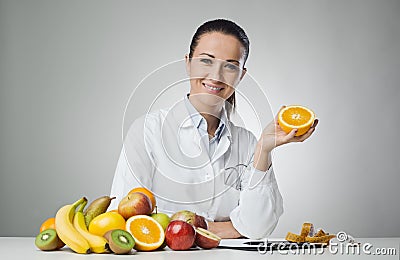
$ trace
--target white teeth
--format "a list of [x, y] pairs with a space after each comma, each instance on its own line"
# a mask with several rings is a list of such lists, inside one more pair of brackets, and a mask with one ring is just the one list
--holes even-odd
[[218, 91], [222, 89], [223, 88], [218, 88], [210, 86], [206, 84], [203, 85], [207, 87], [207, 88], [211, 90]]

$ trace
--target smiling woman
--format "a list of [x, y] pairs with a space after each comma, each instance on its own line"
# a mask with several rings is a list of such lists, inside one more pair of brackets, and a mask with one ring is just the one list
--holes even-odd
[[[187, 70], [190, 76], [190, 86], [191, 86], [189, 98], [190, 101], [208, 122], [210, 122], [208, 132], [214, 135], [222, 108], [226, 100], [233, 109], [235, 97], [235, 88], [243, 77], [246, 71], [244, 67], [245, 57], [244, 47], [236, 37], [218, 32], [211, 32], [202, 36], [193, 52], [185, 56], [187, 66]], [[231, 109], [227, 109], [228, 115]]]
[[[170, 214], [184, 209], [192, 211], [206, 218], [210, 230], [223, 238], [235, 238], [243, 236], [251, 238], [260, 238], [268, 236], [274, 229], [283, 211], [282, 198], [276, 182], [271, 161], [271, 151], [276, 147], [287, 143], [304, 141], [311, 136], [318, 121], [303, 135], [295, 136], [296, 128], [286, 134], [275, 120], [269, 123], [258, 140], [250, 131], [234, 125], [230, 120], [230, 113], [235, 106], [235, 89], [246, 73], [245, 65], [249, 52], [249, 40], [244, 30], [232, 21], [217, 19], [205, 23], [198, 28], [193, 37], [189, 54], [185, 54], [186, 68], [189, 78], [190, 92], [170, 108], [160, 110], [144, 115], [132, 124], [126, 136], [112, 185], [111, 195], [118, 198], [112, 202], [111, 207], [116, 208], [119, 202], [131, 189], [142, 186], [152, 191], [157, 198], [158, 211]], [[235, 168], [242, 166], [235, 176], [235, 180], [226, 180], [232, 176], [225, 170]]]
[[[185, 56], [186, 61], [192, 61], [195, 57], [195, 62], [192, 62], [193, 64], [200, 63], [199, 68], [203, 67], [206, 73], [203, 73], [191, 70], [191, 77], [192, 79], [199, 75], [196, 73], [200, 73], [199, 76], [209, 74], [210, 80], [220, 81], [221, 74], [217, 72], [224, 72], [222, 76], [222, 82], [230, 83], [230, 87], [235, 87], [243, 77], [246, 71], [244, 66], [249, 54], [249, 40], [243, 29], [230, 21], [220, 19], [204, 23], [204, 24], [198, 28], [191, 41], [189, 54]], [[235, 103], [235, 94], [233, 90], [226, 100], [234, 109]], [[214, 64], [216, 62], [215, 58], [224, 61], [222, 65], [223, 70], [219, 71]], [[215, 56], [215, 52], [221, 57]], [[196, 63], [196, 58], [200, 61]], [[212, 87], [212, 85], [210, 81], [210, 87]]]

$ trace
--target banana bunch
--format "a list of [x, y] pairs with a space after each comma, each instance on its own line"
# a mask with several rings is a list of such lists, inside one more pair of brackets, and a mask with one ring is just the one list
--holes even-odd
[[[87, 199], [83, 197], [72, 204], [61, 207], [56, 214], [55, 219], [56, 232], [61, 240], [76, 253], [85, 254], [92, 252], [97, 253], [103, 253], [108, 252], [108, 244], [107, 240], [103, 237], [89, 233], [85, 221], [85, 217], [83, 210], [87, 203]], [[106, 211], [108, 206], [102, 208], [101, 211]], [[96, 208], [92, 206], [92, 210], [97, 210], [98, 213], [100, 211]], [[79, 210], [77, 211], [78, 206], [79, 206]]]

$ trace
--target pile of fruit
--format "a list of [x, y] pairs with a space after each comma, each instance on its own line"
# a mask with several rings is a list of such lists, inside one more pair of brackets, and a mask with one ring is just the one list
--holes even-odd
[[35, 245], [43, 251], [57, 250], [67, 245], [73, 252], [84, 254], [91, 253], [104, 253], [127, 254], [131, 252], [133, 248], [139, 251], [151, 251], [163, 248], [167, 246], [173, 250], [185, 250], [197, 246], [204, 249], [217, 248], [221, 239], [207, 229], [207, 223], [204, 217], [187, 210], [178, 211], [170, 217], [166, 214], [153, 212], [156, 207], [155, 196], [146, 188], [140, 187], [132, 190], [121, 200], [117, 210], [107, 211], [111, 202], [115, 197], [104, 196], [95, 200], [85, 209], [88, 202], [85, 196], [72, 204], [61, 207], [54, 217], [48, 219], [42, 223], [40, 231], [35, 240]]

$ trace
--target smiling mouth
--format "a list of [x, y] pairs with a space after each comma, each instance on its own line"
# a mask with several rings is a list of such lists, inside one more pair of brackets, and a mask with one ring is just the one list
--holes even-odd
[[214, 93], [216, 93], [220, 92], [223, 88], [217, 87], [211, 85], [205, 84], [207, 83], [202, 83], [203, 86], [208, 90]]

